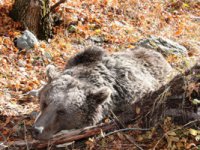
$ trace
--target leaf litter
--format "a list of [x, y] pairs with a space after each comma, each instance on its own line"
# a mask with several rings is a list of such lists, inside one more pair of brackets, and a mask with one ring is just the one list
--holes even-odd
[[[54, 27], [54, 38], [47, 42], [41, 41], [40, 46], [36, 47], [29, 52], [23, 52], [19, 53], [18, 49], [14, 46], [13, 41], [14, 37], [19, 36], [22, 30], [20, 23], [13, 21], [8, 15], [12, 5], [13, 0], [1, 0], [0, 4], [0, 62], [1, 66], [0, 71], [0, 141], [15, 141], [21, 139], [25, 139], [25, 131], [26, 133], [26, 139], [32, 139], [30, 132], [30, 128], [39, 109], [39, 100], [33, 97], [23, 95], [28, 91], [39, 88], [46, 80], [45, 73], [45, 66], [51, 63], [56, 65], [62, 70], [65, 64], [68, 59], [86, 46], [92, 44], [96, 44], [103, 47], [108, 51], [116, 51], [134, 47], [134, 43], [139, 40], [150, 35], [161, 36], [167, 37], [175, 40], [187, 47], [191, 56], [196, 55], [196, 51], [200, 48], [200, 22], [197, 20], [200, 15], [200, 2], [193, 0], [186, 0], [182, 1], [178, 0], [165, 0], [161, 1], [155, 0], [148, 1], [144, 0], [81, 0], [69, 1], [61, 5], [56, 9], [56, 13], [61, 17], [63, 22], [59, 25]], [[135, 142], [145, 149], [200, 149], [200, 131], [192, 128], [182, 128], [176, 125], [167, 117], [164, 122], [160, 126], [149, 131], [129, 131], [117, 133], [104, 138], [101, 140], [89, 139], [85, 144], [87, 149], [137, 149]], [[189, 95], [198, 88], [196, 84], [190, 83]], [[177, 63], [179, 60], [173, 56], [168, 56], [169, 63]], [[52, 0], [51, 4], [55, 3], [59, 0]], [[192, 103], [200, 103], [197, 99]]]

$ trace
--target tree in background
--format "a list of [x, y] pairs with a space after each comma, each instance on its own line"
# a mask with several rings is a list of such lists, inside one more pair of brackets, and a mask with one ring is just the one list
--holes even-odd
[[65, 0], [61, 0], [57, 3], [51, 7], [50, 6], [50, 0], [15, 0], [12, 10], [10, 11], [10, 15], [13, 19], [13, 20], [21, 22], [24, 28], [29, 30], [35, 34], [38, 38], [42, 40], [46, 40], [52, 37], [53, 33], [52, 32], [53, 21], [51, 16], [51, 12], [58, 6], [62, 3], [66, 1]]

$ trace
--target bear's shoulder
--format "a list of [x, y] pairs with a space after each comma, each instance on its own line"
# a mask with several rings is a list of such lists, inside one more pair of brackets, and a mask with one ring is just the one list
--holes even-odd
[[90, 64], [94, 63], [98, 61], [101, 61], [103, 57], [106, 53], [105, 50], [96, 46], [91, 46], [87, 48], [83, 51], [77, 54], [68, 61], [66, 67], [64, 68], [68, 68], [82, 64]]

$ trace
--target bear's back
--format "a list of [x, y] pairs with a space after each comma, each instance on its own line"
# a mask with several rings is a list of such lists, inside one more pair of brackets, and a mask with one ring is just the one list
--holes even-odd
[[156, 51], [143, 48], [138, 48], [125, 51], [121, 52], [117, 52], [110, 55], [107, 55], [105, 51], [96, 47], [90, 47], [69, 60], [65, 73], [70, 72], [73, 77], [77, 78], [86, 83], [84, 84], [91, 85], [97, 87], [108, 86], [112, 91], [113, 100], [117, 103], [119, 103], [122, 101], [133, 102], [141, 98], [146, 94], [158, 89], [164, 82], [167, 76], [172, 69], [171, 67], [160, 53], [156, 52]]

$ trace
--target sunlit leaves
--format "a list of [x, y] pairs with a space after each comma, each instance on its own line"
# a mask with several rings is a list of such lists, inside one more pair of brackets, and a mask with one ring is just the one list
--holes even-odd
[[[39, 88], [46, 79], [45, 72], [45, 66], [48, 64], [55, 64], [62, 70], [66, 62], [69, 58], [89, 44], [99, 44], [109, 51], [119, 51], [123, 49], [135, 47], [134, 43], [139, 39], [152, 35], [168, 37], [184, 43], [189, 40], [200, 41], [200, 28], [199, 23], [190, 18], [199, 16], [199, 9], [200, 5], [195, 1], [165, 0], [166, 1], [128, 0], [72, 0], [62, 4], [54, 11], [60, 15], [63, 21], [61, 25], [54, 27], [54, 37], [47, 42], [41, 41], [39, 46], [29, 51], [20, 51], [14, 46], [13, 39], [21, 34], [23, 29], [19, 23], [13, 21], [8, 14], [12, 4], [12, 0], [2, 0], [0, 3], [0, 68], [0, 112], [1, 116], [0, 123], [0, 131], [3, 136], [0, 136], [0, 141], [4, 140], [3, 135], [8, 140], [24, 139], [24, 125], [31, 126], [34, 119], [23, 121], [23, 119], [17, 116], [31, 114], [32, 111], [38, 110], [38, 103], [37, 99], [29, 96], [25, 96], [25, 93], [33, 89]], [[176, 126], [172, 122], [171, 118], [166, 118], [159, 128], [155, 128], [147, 132], [137, 131], [127, 132], [109, 136], [108, 138], [101, 141], [100, 145], [102, 149], [110, 149], [111, 143], [113, 144], [113, 148], [125, 146], [133, 148], [135, 141], [144, 146], [144, 149], [152, 149], [160, 139], [157, 149], [187, 149], [191, 149], [199, 146], [194, 142], [199, 142], [199, 131], [195, 129], [183, 130], [178, 132], [173, 130]], [[198, 92], [200, 84], [190, 83], [187, 89], [187, 96], [190, 96], [194, 92]], [[170, 64], [177, 64], [181, 62], [180, 58], [174, 55], [170, 55], [166, 58]], [[95, 138], [91, 138], [86, 143], [89, 149], [95, 149]], [[194, 105], [199, 105], [199, 99], [193, 99], [192, 97], [190, 102]], [[140, 114], [144, 108], [136, 107], [136, 114]], [[57, 0], [51, 0], [51, 5], [59, 1]], [[137, 123], [142, 125], [142, 122]], [[163, 134], [166, 134], [163, 139]], [[109, 120], [105, 120], [107, 123]]]

